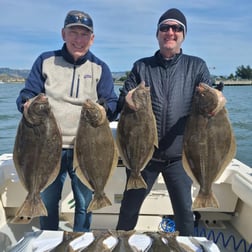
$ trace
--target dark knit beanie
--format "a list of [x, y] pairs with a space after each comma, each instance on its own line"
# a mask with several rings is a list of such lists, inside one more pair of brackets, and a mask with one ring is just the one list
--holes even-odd
[[178, 23], [183, 26], [184, 30], [184, 38], [187, 31], [187, 22], [185, 17], [183, 13], [179, 10], [175, 8], [173, 8], [168, 10], [159, 18], [158, 25], [158, 29], [161, 23], [162, 25], [162, 23], [171, 20], [169, 21], [174, 21]]

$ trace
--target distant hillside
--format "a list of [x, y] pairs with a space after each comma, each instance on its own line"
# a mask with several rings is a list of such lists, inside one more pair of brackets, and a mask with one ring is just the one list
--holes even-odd
[[[30, 70], [25, 69], [19, 70], [21, 69], [13, 69], [5, 67], [3, 68], [0, 67], [0, 84], [1, 82], [8, 83], [23, 83], [28, 76]], [[228, 79], [215, 76], [213, 78], [213, 82], [218, 85], [221, 80], [227, 87], [228, 85], [232, 86], [243, 85], [241, 86], [248, 85], [252, 85], [252, 80], [238, 79]], [[126, 77], [129, 72], [125, 71], [126, 72], [112, 72], [112, 76], [115, 84], [120, 85], [122, 85], [124, 81], [122, 80], [123, 78], [121, 77]]]
[[25, 70], [16, 69], [4, 68], [0, 68], [0, 75], [4, 75], [4, 74], [14, 77], [19, 77], [26, 78], [28, 75], [30, 71], [31, 70], [27, 70], [23, 69]]
[[[22, 70], [18, 69], [4, 68], [0, 68], [0, 81], [5, 82], [24, 82], [26, 78], [27, 78], [30, 71], [31, 70], [24, 69]], [[113, 75], [114, 80], [117, 80], [120, 79], [123, 75], [124, 77], [126, 72], [112, 72], [112, 77]]]

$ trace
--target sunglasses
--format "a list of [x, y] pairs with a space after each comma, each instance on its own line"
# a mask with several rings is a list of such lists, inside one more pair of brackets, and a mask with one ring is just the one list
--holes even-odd
[[184, 30], [182, 25], [173, 25], [165, 24], [161, 24], [159, 27], [159, 31], [164, 32], [166, 32], [170, 30], [170, 28], [171, 28], [173, 32], [183, 32]]
[[82, 24], [89, 27], [93, 27], [93, 24], [91, 19], [84, 16], [72, 15], [68, 15], [65, 21], [65, 26], [69, 24], [75, 24], [73, 23], [79, 24], [77, 23]]

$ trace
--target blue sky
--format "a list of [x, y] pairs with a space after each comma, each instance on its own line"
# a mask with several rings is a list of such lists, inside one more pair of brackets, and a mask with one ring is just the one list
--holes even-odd
[[211, 73], [215, 75], [228, 75], [235, 72], [239, 65], [252, 66], [252, 0], [193, 0], [189, 1], [181, 0], [172, 1], [156, 0], [77, 0], [45, 0], [41, 1], [27, 0], [0, 0], [0, 67], [7, 67], [19, 69], [30, 69], [36, 57], [42, 52], [61, 48], [63, 42], [61, 36], [61, 30], [67, 11], [74, 9], [83, 10], [92, 16], [94, 23], [95, 42], [90, 50], [107, 63], [113, 72], [130, 70], [134, 61], [140, 58], [152, 55], [159, 48], [155, 35], [157, 22], [162, 13], [172, 7], [178, 8], [187, 16], [188, 32], [182, 47], [184, 53], [199, 56], [206, 61]]

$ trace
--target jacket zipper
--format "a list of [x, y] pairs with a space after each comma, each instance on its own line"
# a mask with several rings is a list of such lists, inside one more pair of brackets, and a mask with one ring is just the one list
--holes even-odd
[[76, 94], [76, 98], [78, 98], [79, 89], [80, 79], [80, 75], [78, 75], [77, 85]]
[[74, 65], [73, 72], [72, 85], [71, 83], [70, 97], [74, 96], [73, 95], [74, 83], [75, 78], [76, 66], [77, 65]]
[[165, 74], [166, 75], [164, 79], [163, 77], [163, 81], [166, 82], [162, 84], [164, 85], [163, 87], [163, 91], [165, 95], [164, 100], [164, 104], [162, 113], [161, 124], [161, 129], [160, 131], [161, 135], [159, 136], [163, 137], [165, 135], [166, 131], [166, 127], [165, 127], [167, 119], [167, 108], [168, 110], [167, 106], [169, 97], [168, 96], [168, 92], [169, 86], [168, 88], [169, 82], [169, 71], [170, 70], [166, 69]]

